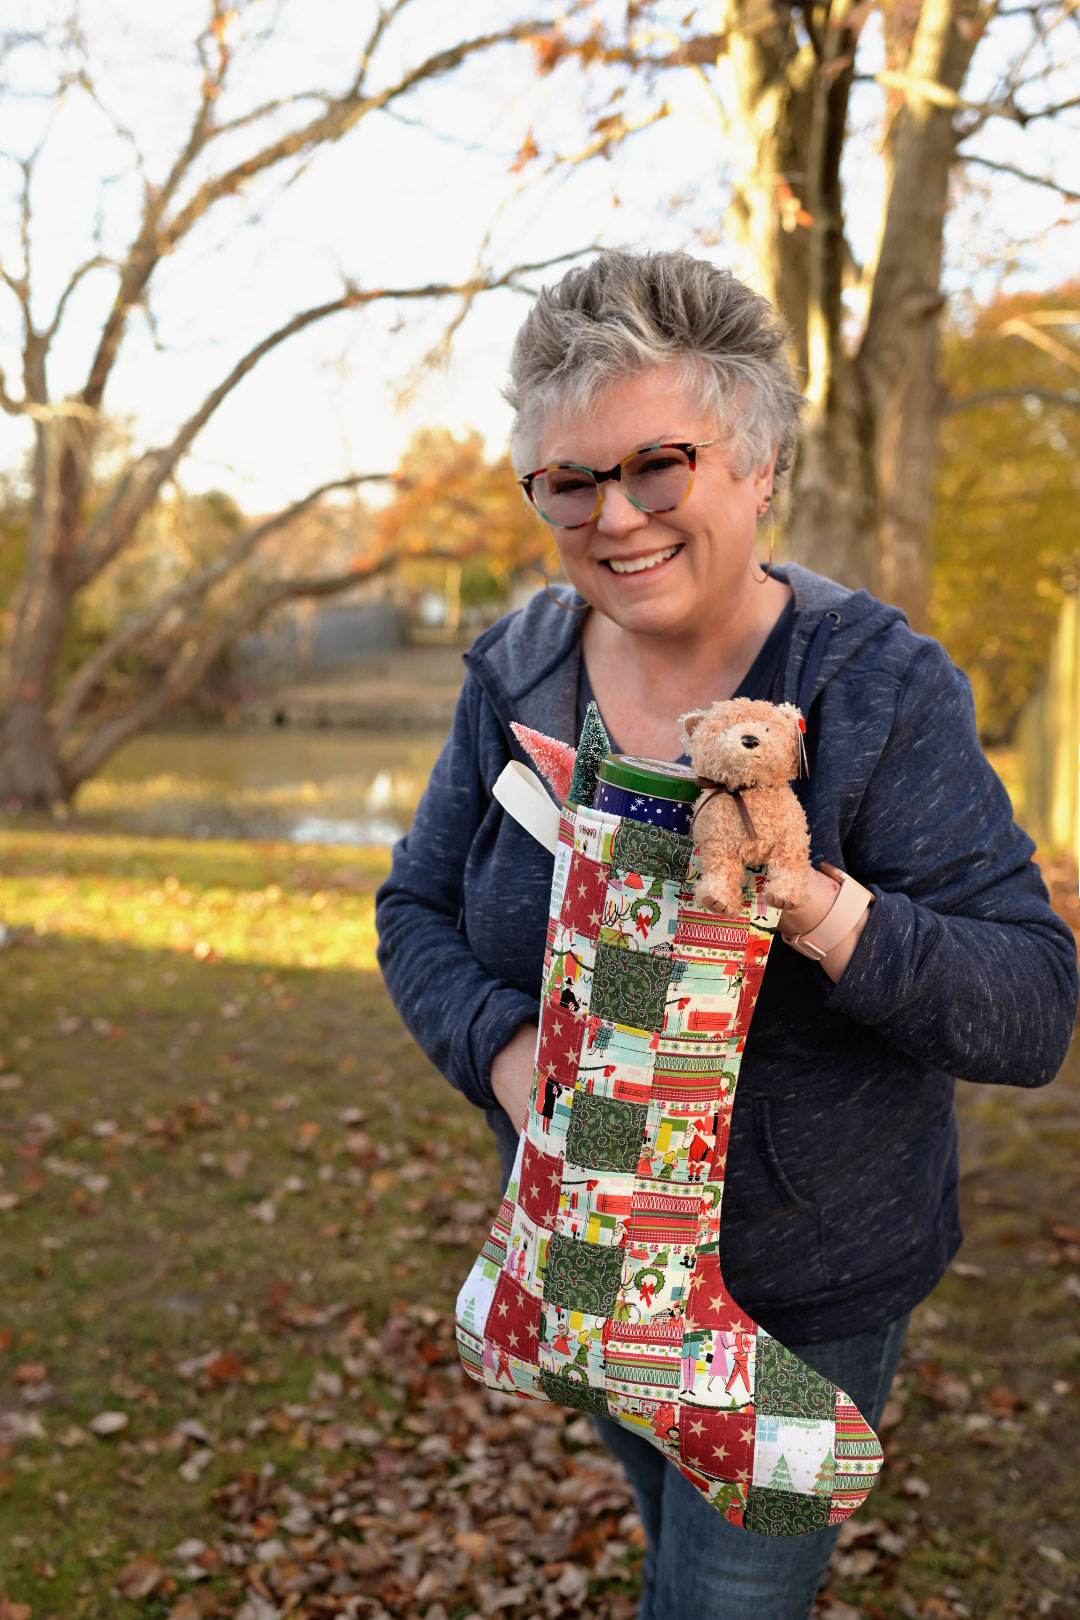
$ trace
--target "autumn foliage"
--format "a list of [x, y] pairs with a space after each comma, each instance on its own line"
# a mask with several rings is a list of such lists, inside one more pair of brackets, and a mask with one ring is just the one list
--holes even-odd
[[981, 728], [990, 741], [1008, 737], [1019, 711], [1045, 673], [1049, 642], [1062, 597], [1080, 579], [1080, 545], [1076, 525], [1080, 456], [1080, 284], [1072, 283], [1052, 293], [1017, 293], [972, 310], [965, 326], [956, 323], [946, 334], [943, 357], [949, 399], [943, 415], [932, 593], [932, 627], [972, 679]]

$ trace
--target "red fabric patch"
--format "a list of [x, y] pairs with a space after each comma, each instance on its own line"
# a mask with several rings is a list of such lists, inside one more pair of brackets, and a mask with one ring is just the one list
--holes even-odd
[[731, 1107], [719, 1109], [717, 1115], [717, 1132], [709, 1169], [708, 1180], [721, 1183], [724, 1179], [730, 1131]]
[[731, 1033], [745, 1037], [750, 1025], [765, 969], [769, 947], [767, 941], [755, 940], [748, 945], [743, 966], [743, 979], [735, 1021]]
[[563, 925], [584, 935], [594, 942], [598, 938], [608, 880], [607, 868], [577, 852], [572, 855], [561, 912], [561, 921]]
[[499, 1276], [485, 1327], [485, 1336], [520, 1359], [534, 1362], [538, 1360], [542, 1301], [528, 1293], [503, 1270]]
[[540, 1094], [542, 1100], [544, 1079], [550, 1076], [564, 1085], [574, 1086], [578, 1077], [578, 1068], [585, 1030], [585, 1019], [568, 1008], [562, 1008], [556, 997], [543, 1004], [537, 1062], [541, 1077]]
[[755, 1414], [752, 1407], [730, 1410], [698, 1408], [685, 1404], [680, 1407], [679, 1422], [680, 1456], [684, 1462], [713, 1477], [748, 1482], [752, 1479], [754, 1450]]
[[563, 1157], [541, 1153], [527, 1138], [524, 1147], [518, 1186], [518, 1200], [520, 1207], [533, 1223], [548, 1230], [553, 1230], [555, 1213], [558, 1207], [563, 1166]]
[[715, 1254], [699, 1254], [687, 1304], [687, 1322], [695, 1327], [728, 1331], [755, 1332], [756, 1324], [736, 1303], [728, 1292], [722, 1278], [719, 1259]]

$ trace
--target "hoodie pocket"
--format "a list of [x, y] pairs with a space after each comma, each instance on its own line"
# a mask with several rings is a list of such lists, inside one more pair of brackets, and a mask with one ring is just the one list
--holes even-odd
[[808, 1211], [815, 1208], [814, 1201], [803, 1194], [782, 1161], [775, 1142], [771, 1101], [765, 1097], [754, 1097], [753, 1102], [753, 1114], [755, 1138], [760, 1157], [769, 1179], [782, 1202], [790, 1208]]

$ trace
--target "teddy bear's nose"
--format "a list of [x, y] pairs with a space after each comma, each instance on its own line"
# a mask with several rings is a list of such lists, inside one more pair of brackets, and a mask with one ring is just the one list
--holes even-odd
[[753, 749], [760, 746], [760, 739], [756, 736], [752, 734], [744, 734], [741, 738], [742, 747], [749, 749]]

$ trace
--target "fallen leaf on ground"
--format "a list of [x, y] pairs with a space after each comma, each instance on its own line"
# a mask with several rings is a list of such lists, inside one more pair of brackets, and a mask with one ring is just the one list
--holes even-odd
[[996, 1385], [979, 1395], [978, 1402], [983, 1411], [995, 1416], [1008, 1416], [1022, 1409], [1028, 1404], [1025, 1398], [1016, 1391], [1006, 1385]]
[[90, 1422], [88, 1426], [93, 1433], [100, 1437], [108, 1437], [129, 1427], [130, 1419], [127, 1413], [111, 1410], [106, 1410], [96, 1415]]
[[975, 1263], [958, 1261], [953, 1261], [950, 1270], [958, 1277], [978, 1280], [987, 1277], [985, 1268]]
[[245, 1364], [234, 1351], [224, 1351], [216, 1356], [205, 1365], [205, 1372], [216, 1383], [231, 1383], [242, 1377], [245, 1370]]
[[140, 1555], [124, 1566], [116, 1577], [115, 1584], [117, 1591], [123, 1596], [136, 1601], [149, 1596], [161, 1585], [166, 1573], [162, 1565], [151, 1555]]

